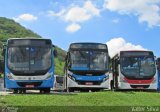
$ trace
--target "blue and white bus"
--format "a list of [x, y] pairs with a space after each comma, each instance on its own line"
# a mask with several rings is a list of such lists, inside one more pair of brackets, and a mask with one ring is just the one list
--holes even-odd
[[4, 72], [5, 78], [4, 77], [5, 84], [5, 88], [13, 90], [14, 93], [25, 93], [27, 89], [33, 89], [40, 90], [41, 93], [49, 93], [51, 88], [53, 87], [54, 77], [54, 59], [53, 61], [54, 55], [53, 57], [54, 52], [54, 48], [50, 39], [29, 39], [31, 38], [25, 39], [17, 39], [13, 38], [15, 39], [9, 39], [6, 44], [4, 52], [5, 56], [5, 74]]
[[66, 57], [65, 70], [65, 89], [69, 92], [73, 92], [74, 90], [89, 91], [87, 90], [97, 91], [97, 90], [109, 88], [109, 77], [108, 73], [109, 63], [109, 59], [108, 48], [106, 44], [96, 43], [72, 43], [69, 48], [69, 50]]

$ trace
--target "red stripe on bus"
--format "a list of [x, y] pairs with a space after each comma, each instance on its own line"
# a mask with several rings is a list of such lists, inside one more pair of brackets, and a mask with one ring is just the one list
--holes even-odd
[[128, 83], [133, 84], [151, 84], [149, 83], [153, 82], [154, 78], [147, 80], [132, 80], [125, 78], [124, 78]]

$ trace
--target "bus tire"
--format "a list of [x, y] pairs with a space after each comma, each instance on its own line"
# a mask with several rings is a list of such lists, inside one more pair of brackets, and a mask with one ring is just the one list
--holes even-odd
[[81, 89], [80, 92], [89, 92], [91, 90], [87, 89]]
[[102, 90], [100, 89], [91, 89], [92, 92], [100, 92]]
[[22, 94], [23, 92], [23, 90], [19, 90], [19, 94]]
[[25, 95], [26, 91], [27, 90], [22, 90], [22, 94], [23, 92]]
[[114, 81], [112, 79], [110, 82], [110, 88], [113, 92], [114, 90]]
[[67, 92], [74, 92], [74, 89], [73, 88], [69, 88], [68, 87]]
[[17, 94], [18, 92], [18, 90], [17, 89], [13, 89], [13, 94]]
[[44, 88], [44, 93], [50, 93], [50, 88], [46, 88], [45, 90]]
[[40, 91], [41, 95], [43, 92], [43, 90], [41, 88]]

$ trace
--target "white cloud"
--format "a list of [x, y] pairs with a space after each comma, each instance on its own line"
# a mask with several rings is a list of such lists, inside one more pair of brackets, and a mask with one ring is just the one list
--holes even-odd
[[48, 14], [46, 15], [50, 17], [56, 16], [59, 17], [63, 16], [66, 11], [65, 9], [62, 9], [60, 12], [56, 13], [55, 12], [51, 10], [47, 11]]
[[108, 47], [110, 57], [111, 56], [112, 57], [117, 53], [120, 51], [127, 50], [148, 50], [144, 48], [140, 45], [135, 45], [131, 43], [127, 42], [122, 38], [114, 38], [110, 40], [106, 43]]
[[67, 27], [66, 30], [67, 32], [71, 32], [72, 33], [77, 31], [82, 28], [81, 27], [79, 24], [73, 23]]
[[20, 15], [17, 17], [12, 18], [16, 21], [34, 21], [38, 19], [37, 17], [31, 14], [27, 13], [25, 14]]
[[48, 11], [48, 15], [51, 16], [56, 16], [61, 18], [65, 21], [70, 22], [82, 22], [86, 21], [90, 19], [94, 16], [99, 16], [100, 12], [100, 10], [93, 5], [91, 1], [86, 1], [82, 7], [80, 6], [76, 6], [72, 4], [72, 6], [71, 7], [67, 9], [63, 9], [58, 12], [50, 11]]
[[119, 19], [113, 19], [112, 22], [116, 24], [117, 23], [119, 23]]
[[[48, 16], [53, 17], [58, 17], [62, 19], [63, 21], [70, 22], [72, 26], [72, 28], [74, 24], [72, 23], [76, 23], [76, 26], [79, 26], [79, 28], [77, 27], [78, 30], [74, 30], [74, 31], [78, 31], [80, 28], [80, 23], [82, 23], [89, 20], [95, 16], [99, 16], [100, 14], [100, 9], [96, 8], [96, 6], [89, 0], [85, 2], [84, 2], [83, 6], [74, 5], [72, 4], [69, 8], [63, 9], [58, 12], [50, 11], [48, 11]], [[67, 27], [66, 29], [68, 29]]]
[[90, 19], [92, 15], [87, 13], [87, 10], [83, 8], [79, 7], [74, 7], [70, 9], [66, 14], [64, 18], [65, 21], [72, 22], [83, 22]]
[[112, 11], [116, 11], [120, 14], [124, 15], [125, 14], [132, 14], [139, 17], [138, 18], [138, 19], [140, 23], [145, 22], [147, 22], [148, 26], [151, 27], [160, 25], [160, 7], [159, 9], [160, 0], [106, 0], [105, 4], [105, 8], [106, 8]]

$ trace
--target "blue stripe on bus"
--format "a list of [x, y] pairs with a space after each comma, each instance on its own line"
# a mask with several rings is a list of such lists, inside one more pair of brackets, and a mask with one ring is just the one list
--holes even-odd
[[80, 67], [82, 68], [76, 67], [72, 67], [71, 70], [89, 70], [89, 68], [85, 67]]
[[82, 76], [75, 74], [72, 75], [76, 80], [81, 81], [101, 81], [105, 78], [109, 78], [109, 75], [104, 75], [106, 74], [99, 76]]

